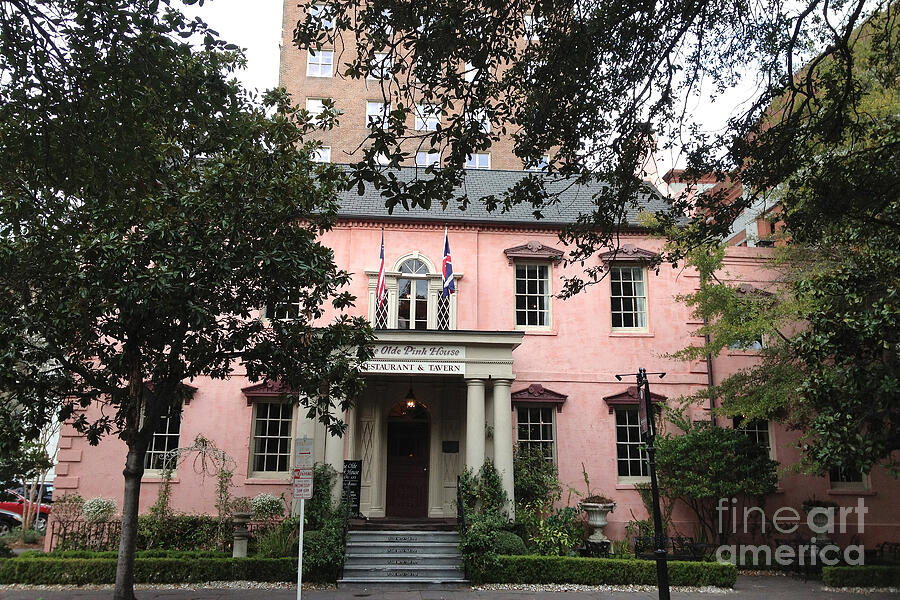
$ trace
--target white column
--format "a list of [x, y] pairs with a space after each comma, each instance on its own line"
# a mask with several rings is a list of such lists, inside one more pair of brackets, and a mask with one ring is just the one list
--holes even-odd
[[433, 389], [432, 393], [436, 399], [431, 403], [430, 418], [430, 428], [429, 437], [430, 443], [428, 481], [428, 518], [443, 518], [443, 477], [441, 455], [442, 448], [441, 427], [441, 415], [444, 396], [444, 384], [438, 384]]
[[[336, 503], [340, 501], [342, 486], [342, 477], [344, 454], [344, 441], [343, 437], [333, 435], [326, 430], [325, 462], [335, 469], [338, 474], [332, 493], [333, 501]], [[330, 414], [341, 422], [344, 422], [344, 415], [340, 413], [340, 407], [331, 407], [329, 410]]]
[[467, 389], [466, 434], [466, 455], [465, 460], [466, 467], [478, 471], [484, 463], [485, 455], [485, 422], [484, 379], [466, 379]]
[[511, 407], [510, 380], [500, 379], [493, 382], [494, 444], [494, 462], [509, 500], [506, 508], [510, 517], [514, 517], [514, 506], [513, 451]]

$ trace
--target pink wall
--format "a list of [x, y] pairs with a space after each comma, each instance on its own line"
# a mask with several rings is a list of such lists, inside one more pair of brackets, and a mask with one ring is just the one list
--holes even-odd
[[[553, 299], [553, 325], [550, 331], [526, 334], [521, 346], [514, 351], [515, 392], [535, 382], [569, 397], [556, 421], [560, 478], [564, 483], [583, 491], [582, 462], [590, 475], [592, 486], [618, 501], [607, 532], [616, 537], [623, 537], [625, 522], [646, 516], [636, 490], [616, 482], [614, 417], [602, 397], [623, 392], [633, 381], [617, 382], [615, 373], [634, 373], [638, 367], [667, 372], [665, 379], [651, 381], [653, 391], [674, 400], [707, 384], [706, 362], [685, 363], [663, 356], [699, 339], [691, 336], [700, 323], [674, 297], [694, 290], [699, 282], [695, 271], [663, 265], [658, 274], [648, 274], [649, 331], [640, 333], [616, 333], [611, 330], [609, 284], [605, 279], [570, 300]], [[514, 270], [502, 250], [536, 240], [548, 246], [563, 248], [552, 230], [467, 225], [450, 227], [454, 272], [464, 274], [458, 283], [458, 328], [469, 330], [514, 330]], [[239, 389], [249, 384], [238, 371], [229, 381], [194, 380], [198, 392], [184, 411], [181, 444], [186, 446], [198, 433], [210, 438], [236, 460], [234, 495], [252, 496], [263, 491], [277, 494], [288, 491], [285, 483], [274, 481], [247, 482], [251, 410]], [[116, 438], [107, 438], [95, 449], [67, 432], [63, 434], [56, 487], [60, 493], [71, 490], [86, 496], [110, 496], [121, 502], [125, 446]], [[349, 291], [358, 297], [355, 314], [367, 313], [368, 280], [363, 271], [377, 269], [382, 224], [344, 223], [323, 237], [334, 250], [337, 263], [355, 273]], [[443, 225], [384, 223], [385, 265], [390, 270], [399, 257], [416, 249], [439, 266], [443, 247]], [[871, 476], [871, 490], [864, 497], [871, 510], [865, 537], [870, 544], [881, 539], [900, 539], [895, 502], [900, 483], [878, 469]], [[192, 513], [213, 513], [215, 481], [193, 473], [190, 459], [179, 469], [172, 500], [177, 510]], [[785, 474], [780, 491], [770, 502], [798, 507], [809, 496], [855, 504], [857, 495], [828, 493], [826, 479]], [[762, 260], [771, 252], [767, 249], [731, 247], [722, 277], [750, 283], [764, 289], [769, 285]], [[748, 353], [726, 352], [713, 361], [716, 380], [754, 360]], [[775, 431], [776, 456], [785, 466], [797, 462], [796, 435]], [[620, 240], [648, 250], [659, 250], [662, 241], [634, 234]], [[142, 489], [141, 510], [155, 502], [158, 485], [148, 480]], [[687, 535], [694, 531], [685, 511], [676, 512], [677, 527]], [[552, 275], [575, 274], [581, 267], [554, 267]], [[708, 418], [704, 410], [696, 409], [695, 419]], [[555, 278], [554, 293], [560, 289]]]

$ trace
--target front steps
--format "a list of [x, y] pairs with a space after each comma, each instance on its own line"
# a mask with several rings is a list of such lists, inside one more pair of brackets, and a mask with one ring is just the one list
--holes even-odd
[[461, 586], [467, 584], [458, 547], [460, 535], [454, 531], [412, 529], [408, 525], [404, 530], [382, 529], [357, 529], [348, 531], [346, 551], [347, 555], [342, 578], [338, 582], [339, 586], [388, 587], [396, 585], [423, 587]]

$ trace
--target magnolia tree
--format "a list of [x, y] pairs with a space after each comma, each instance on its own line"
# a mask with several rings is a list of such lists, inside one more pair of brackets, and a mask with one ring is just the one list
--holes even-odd
[[[367, 357], [371, 331], [364, 320], [343, 316], [353, 298], [343, 289], [350, 276], [335, 266], [333, 252], [318, 241], [335, 221], [342, 174], [335, 167], [315, 164], [303, 136], [311, 128], [283, 92], [271, 92], [256, 100], [240, 88], [232, 73], [245, 62], [240, 50], [223, 42], [199, 20], [190, 21], [167, 2], [132, 0], [0, 0], [0, 387], [4, 394], [2, 423], [36, 432], [51, 415], [69, 422], [95, 445], [104, 435], [117, 435], [126, 445], [121, 537], [114, 598], [133, 599], [133, 570], [140, 482], [148, 443], [160, 418], [176, 410], [192, 388], [185, 384], [198, 377], [226, 378], [240, 368], [252, 380], [279, 380], [298, 394], [309, 413], [338, 433], [343, 425], [331, 416], [347, 406], [363, 385], [355, 366]], [[289, 319], [261, 320], [259, 308], [280, 306]], [[4, 453], [14, 442], [1, 434]], [[340, 316], [325, 320], [326, 309]]]

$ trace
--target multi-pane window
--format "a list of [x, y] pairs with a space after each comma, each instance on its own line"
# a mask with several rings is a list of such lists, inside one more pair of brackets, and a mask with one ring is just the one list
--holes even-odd
[[734, 427], [742, 431], [759, 446], [766, 449], [767, 453], [771, 453], [771, 448], [769, 428], [769, 422], [764, 419], [755, 419], [745, 420], [739, 416], [734, 419]]
[[330, 30], [334, 29], [334, 20], [333, 16], [326, 6], [321, 4], [310, 5], [309, 12], [313, 23], [317, 24], [320, 30]]
[[428, 267], [421, 261], [417, 259], [411, 259], [404, 262], [400, 267], [401, 276], [398, 281], [398, 329], [426, 329], [428, 312], [427, 297], [428, 280], [427, 282]]
[[490, 153], [474, 153], [476, 154], [469, 155], [465, 164], [465, 168], [472, 169], [490, 169]]
[[252, 472], [257, 473], [287, 473], [290, 467], [291, 451], [293, 404], [281, 402], [259, 402], [254, 404], [254, 415], [252, 449]]
[[538, 41], [539, 39], [538, 27], [541, 22], [540, 18], [537, 18], [532, 15], [527, 15], [523, 16], [525, 36], [527, 40]]
[[534, 163], [530, 163], [525, 165], [525, 170], [532, 172], [541, 172], [546, 170], [549, 164], [549, 155], [542, 155], [538, 162]]
[[375, 52], [370, 63], [370, 71], [366, 79], [378, 80], [381, 79], [389, 79], [391, 76], [392, 61], [388, 53]]
[[610, 272], [612, 325], [613, 329], [643, 329], [647, 327], [647, 301], [646, 288], [643, 268], [639, 266], [613, 266]]
[[829, 471], [830, 486], [834, 489], [866, 489], [868, 484], [866, 475], [859, 470], [852, 467], [841, 466], [833, 468]]
[[545, 264], [520, 263], [516, 264], [515, 279], [516, 325], [522, 327], [550, 327], [550, 266]]
[[540, 451], [546, 459], [553, 460], [555, 452], [553, 419], [555, 409], [551, 407], [519, 407], [517, 413], [517, 442], [520, 450], [528, 450]]
[[366, 101], [366, 126], [370, 128], [387, 128], [389, 121], [389, 116], [391, 108], [389, 103], [373, 101]]
[[315, 118], [319, 117], [324, 110], [324, 103], [322, 98], [307, 98], [306, 105], [306, 110], [309, 112], [311, 116]]
[[324, 163], [331, 163], [331, 148], [327, 146], [323, 146], [314, 150], [312, 158], [313, 162]]
[[641, 478], [649, 476], [648, 465], [646, 461], [646, 454], [643, 448], [644, 443], [640, 429], [638, 408], [625, 407], [615, 409], [616, 425], [616, 437], [617, 471], [619, 478]]
[[266, 318], [273, 320], [289, 320], [298, 318], [300, 313], [300, 305], [296, 295], [293, 295], [294, 300], [290, 299], [284, 302], [280, 302], [266, 309]]
[[480, 70], [481, 69], [476, 68], [472, 63], [466, 62], [464, 68], [463, 75], [466, 82], [471, 83], [473, 82]]
[[487, 112], [483, 109], [475, 112], [472, 119], [476, 121], [480, 124], [482, 132], [486, 133], [490, 133], [491, 129], [491, 124]]
[[[161, 417], [154, 432], [146, 452], [144, 466], [145, 470], [162, 470], [167, 467], [166, 462], [173, 458], [169, 453], [179, 447], [179, 442], [181, 418], [181, 411], [179, 410], [174, 414]], [[175, 468], [176, 464], [170, 463], [169, 468]]]
[[440, 161], [440, 153], [436, 152], [416, 152], [416, 166], [425, 166], [438, 165]]
[[331, 77], [333, 65], [333, 50], [316, 50], [310, 49], [307, 54], [307, 77]]
[[440, 123], [440, 106], [432, 104], [416, 104], [415, 117], [415, 129], [421, 131], [433, 131], [437, 129]]

